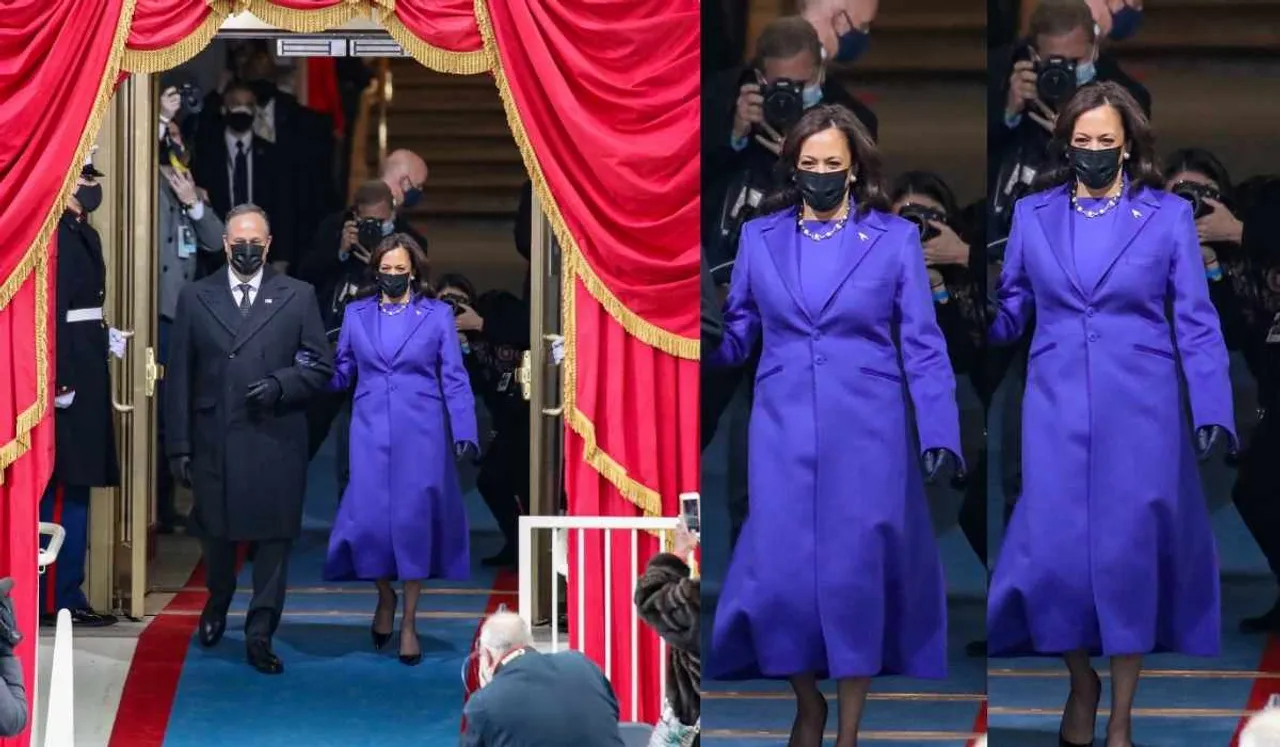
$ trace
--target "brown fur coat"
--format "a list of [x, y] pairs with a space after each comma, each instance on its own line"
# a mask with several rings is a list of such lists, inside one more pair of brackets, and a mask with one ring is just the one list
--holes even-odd
[[700, 717], [700, 582], [690, 577], [689, 566], [672, 553], [660, 553], [652, 558], [638, 582], [634, 600], [640, 617], [668, 643], [669, 660], [667, 670], [667, 699], [682, 724], [694, 725]]

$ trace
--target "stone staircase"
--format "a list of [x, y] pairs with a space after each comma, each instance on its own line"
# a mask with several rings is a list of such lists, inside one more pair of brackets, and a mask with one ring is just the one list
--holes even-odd
[[1134, 38], [1112, 45], [1112, 52], [1125, 59], [1186, 59], [1267, 55], [1273, 57], [1280, 48], [1280, 0], [1155, 0], [1145, 4], [1143, 26]]
[[984, 80], [986, 73], [986, 4], [977, 0], [914, 0], [910, 3], [882, 2], [871, 30], [871, 42], [864, 56], [844, 74], [858, 80], [869, 81], [880, 79], [921, 78], [934, 79], [950, 77]]
[[[394, 91], [388, 114], [388, 149], [407, 148], [420, 154], [429, 164], [429, 176], [422, 203], [412, 214], [421, 218], [510, 217], [517, 208], [520, 188], [527, 175], [511, 134], [496, 87], [490, 75], [460, 76], [434, 72], [407, 58], [393, 60], [390, 66]], [[376, 158], [376, 144], [369, 150]]]

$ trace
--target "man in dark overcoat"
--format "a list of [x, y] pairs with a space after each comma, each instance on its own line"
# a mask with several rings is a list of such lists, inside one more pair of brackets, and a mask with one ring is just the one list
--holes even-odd
[[210, 597], [201, 615], [198, 633], [202, 646], [215, 646], [225, 632], [227, 612], [236, 588], [236, 544], [253, 543], [253, 593], [245, 623], [247, 658], [261, 673], [280, 674], [284, 666], [271, 649], [271, 639], [279, 623], [287, 585], [287, 564], [292, 543], [300, 533], [308, 457], [307, 402], [327, 385], [332, 372], [332, 358], [313, 287], [272, 270], [266, 264], [272, 243], [266, 212], [254, 205], [241, 205], [228, 212], [224, 242], [228, 267], [183, 288], [176, 308], [166, 380], [166, 453], [177, 481], [193, 488], [194, 506], [187, 527], [202, 540]]
[[103, 201], [103, 189], [96, 179], [103, 175], [91, 163], [85, 165], [57, 226], [54, 413], [55, 437], [55, 471], [40, 504], [41, 520], [61, 525], [67, 533], [57, 561], [45, 571], [40, 588], [42, 625], [55, 624], [57, 611], [68, 608], [75, 626], [98, 627], [116, 623], [116, 617], [91, 610], [82, 588], [85, 572], [91, 488], [119, 486], [120, 471], [114, 434], [109, 366], [109, 332], [103, 313], [106, 283], [106, 269], [100, 236], [87, 220]]

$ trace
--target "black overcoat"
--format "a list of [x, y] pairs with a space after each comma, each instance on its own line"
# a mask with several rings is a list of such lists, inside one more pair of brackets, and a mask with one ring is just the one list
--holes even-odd
[[[170, 357], [165, 376], [166, 455], [190, 455], [195, 502], [188, 528], [198, 535], [236, 541], [296, 538], [300, 532], [308, 458], [308, 436], [305, 405], [327, 386], [332, 372], [332, 357], [313, 288], [307, 284], [266, 269], [250, 314], [241, 316], [226, 268], [185, 287], [179, 300], [172, 331]], [[251, 384], [269, 375], [279, 382], [283, 395], [278, 405], [266, 412], [248, 407], [245, 396]]]
[[99, 233], [72, 212], [67, 210], [60, 219], [57, 231], [55, 349], [55, 395], [73, 396], [70, 406], [55, 409], [55, 477], [65, 485], [112, 488], [120, 483], [120, 471], [114, 433], [109, 366], [108, 328], [103, 320], [67, 322], [68, 310], [100, 309], [104, 305], [106, 277], [105, 263]]

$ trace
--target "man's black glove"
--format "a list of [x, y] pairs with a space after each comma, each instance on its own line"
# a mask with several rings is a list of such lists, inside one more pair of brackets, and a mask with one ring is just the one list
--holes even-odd
[[951, 470], [956, 478], [963, 481], [964, 477], [959, 458], [949, 450], [941, 448], [930, 448], [923, 455], [923, 468], [926, 483], [931, 484], [937, 481], [944, 471]]
[[192, 488], [191, 458], [187, 454], [170, 457], [169, 461], [170, 471], [176, 482], [185, 488]]
[[0, 579], [0, 656], [12, 656], [14, 648], [22, 641], [23, 637], [17, 628], [16, 619], [13, 608], [12, 600], [9, 595], [14, 583], [12, 578]]
[[1234, 450], [1230, 436], [1224, 427], [1217, 425], [1198, 427], [1195, 433], [1196, 438], [1195, 447], [1196, 454], [1199, 461], [1207, 460], [1217, 445], [1225, 442], [1228, 457], [1234, 455]]
[[282, 389], [279, 383], [274, 377], [268, 376], [250, 385], [246, 394], [246, 403], [252, 408], [265, 409], [275, 406], [280, 400], [282, 396]]
[[474, 457], [478, 452], [476, 445], [468, 441], [457, 441], [454, 446], [456, 459], [461, 460], [470, 457]]

